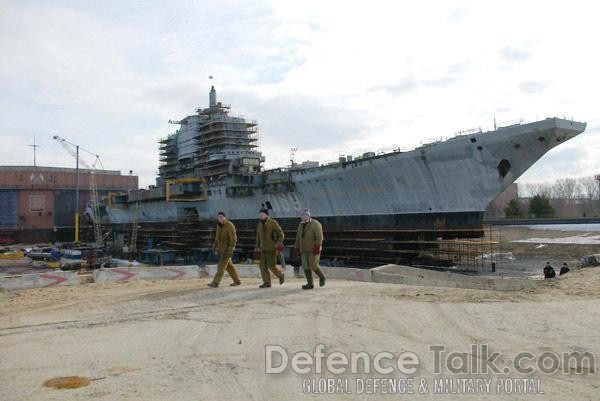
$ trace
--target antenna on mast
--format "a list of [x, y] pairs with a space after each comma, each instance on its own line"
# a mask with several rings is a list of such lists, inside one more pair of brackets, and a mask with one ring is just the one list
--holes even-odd
[[299, 148], [293, 147], [290, 150], [290, 157], [291, 167], [294, 168], [296, 164], [296, 153], [298, 149]]
[[33, 157], [34, 163], [34, 167], [37, 167], [37, 162], [36, 151], [37, 147], [40, 147], [40, 145], [37, 145], [36, 142], [36, 137], [34, 132], [33, 139], [33, 144], [28, 146], [33, 148], [33, 153], [34, 159]]

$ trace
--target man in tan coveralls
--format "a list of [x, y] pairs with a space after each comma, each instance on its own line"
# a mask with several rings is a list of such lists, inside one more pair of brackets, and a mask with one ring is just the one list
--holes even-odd
[[315, 288], [312, 274], [314, 272], [319, 278], [319, 286], [324, 286], [326, 281], [325, 276], [319, 266], [319, 262], [323, 237], [322, 225], [315, 219], [311, 219], [310, 212], [308, 209], [303, 209], [301, 216], [301, 221], [298, 227], [294, 248], [296, 255], [300, 256], [302, 265], [307, 279], [307, 283], [301, 287], [306, 290]]
[[255, 252], [260, 254], [260, 268], [263, 284], [258, 288], [267, 288], [271, 287], [271, 278], [270, 271], [278, 278], [280, 285], [284, 283], [284, 273], [276, 266], [277, 258], [277, 252], [282, 252], [284, 248], [283, 243], [284, 235], [283, 231], [277, 221], [268, 216], [268, 209], [262, 208], [259, 213], [259, 221], [257, 229], [256, 245]]
[[213, 249], [218, 254], [219, 258], [217, 271], [212, 282], [207, 285], [210, 287], [217, 288], [223, 276], [226, 270], [234, 282], [229, 286], [237, 286], [241, 284], [238, 272], [231, 259], [237, 240], [236, 230], [234, 224], [227, 219], [224, 212], [219, 212], [217, 216], [217, 221], [218, 221]]

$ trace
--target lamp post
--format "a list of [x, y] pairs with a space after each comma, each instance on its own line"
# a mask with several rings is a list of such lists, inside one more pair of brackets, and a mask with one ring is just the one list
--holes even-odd
[[[76, 159], [76, 189], [75, 193], [74, 216], [74, 242], [79, 243], [79, 217], [80, 190], [80, 176], [79, 165], [80, 161], [79, 152], [80, 148], [79, 145], [74, 144], [57, 135], [54, 135], [53, 138], [55, 140], [69, 153]], [[70, 145], [75, 148], [75, 153], [71, 148], [67, 145]]]
[[79, 244], [79, 214], [80, 192], [80, 185], [79, 162], [79, 145], [76, 145], [76, 183], [75, 206], [75, 215], [74, 213], [75, 221], [75, 229], [74, 242]]
[[[93, 215], [92, 222], [94, 226], [94, 233], [96, 240], [96, 244], [102, 248], [103, 240], [98, 209], [98, 202], [99, 202], [95, 177], [96, 163], [100, 163], [103, 168], [100, 156], [87, 150], [56, 135], [52, 137], [72, 156], [76, 159], [76, 182], [75, 205], [75, 229], [74, 242], [79, 243], [79, 236], [80, 184], [80, 172], [79, 165], [81, 164], [84, 168], [88, 169], [89, 176], [88, 180], [90, 187], [91, 203], [93, 211]], [[96, 157], [96, 159], [93, 165], [88, 164], [84, 159], [80, 159], [80, 150], [88, 153]]]

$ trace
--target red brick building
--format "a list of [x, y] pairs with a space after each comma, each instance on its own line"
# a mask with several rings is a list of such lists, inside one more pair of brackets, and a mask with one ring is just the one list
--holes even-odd
[[[73, 227], [75, 209], [76, 189], [76, 169], [68, 168], [17, 166], [0, 166], [0, 230], [4, 231], [4, 235], [18, 235], [21, 240], [25, 238], [50, 239], [57, 230]], [[120, 171], [97, 170], [95, 174], [99, 195], [103, 196], [114, 191], [124, 191], [138, 188], [138, 177], [131, 175], [121, 175]], [[80, 169], [80, 192], [79, 213], [83, 214], [90, 199], [90, 170]], [[27, 235], [34, 231], [37, 235]]]

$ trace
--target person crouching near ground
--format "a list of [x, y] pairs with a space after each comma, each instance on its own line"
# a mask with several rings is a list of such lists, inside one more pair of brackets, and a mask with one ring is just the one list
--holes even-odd
[[301, 214], [301, 221], [298, 227], [294, 248], [296, 255], [300, 257], [301, 263], [306, 276], [307, 283], [301, 287], [306, 290], [314, 288], [313, 278], [312, 273], [314, 272], [319, 278], [319, 286], [324, 286], [326, 281], [325, 276], [319, 266], [319, 262], [323, 237], [322, 225], [315, 219], [311, 218], [309, 209], [304, 209]]
[[555, 277], [556, 275], [554, 268], [551, 266], [550, 262], [547, 262], [546, 265], [543, 270], [545, 280], [546, 279], [550, 279]]
[[259, 222], [257, 227], [257, 231], [255, 252], [260, 260], [259, 265], [263, 282], [258, 288], [267, 288], [271, 287], [271, 278], [270, 271], [279, 279], [279, 285], [284, 284], [284, 273], [276, 266], [277, 260], [277, 252], [282, 252], [284, 248], [283, 243], [284, 235], [283, 231], [277, 221], [269, 217], [269, 210], [264, 208], [259, 210]]
[[219, 212], [217, 216], [217, 225], [214, 245], [213, 250], [218, 254], [219, 258], [217, 271], [212, 282], [207, 285], [210, 287], [217, 288], [223, 276], [226, 270], [234, 282], [229, 286], [237, 286], [241, 284], [240, 278], [236, 268], [232, 261], [232, 256], [237, 240], [236, 229], [233, 223], [228, 220], [224, 212]]

